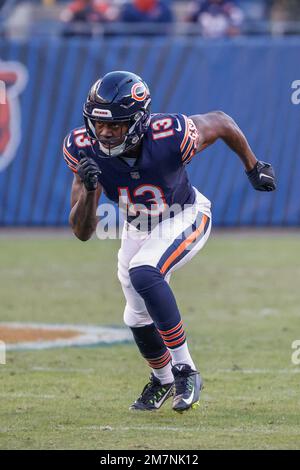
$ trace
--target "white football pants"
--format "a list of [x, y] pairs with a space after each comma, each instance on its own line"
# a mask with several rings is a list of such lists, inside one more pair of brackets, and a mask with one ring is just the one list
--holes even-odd
[[153, 322], [147, 310], [143, 299], [132, 286], [129, 275], [129, 269], [137, 266], [148, 265], [156, 267], [166, 252], [170, 252], [173, 243], [180, 235], [191, 227], [201, 212], [207, 220], [206, 230], [199, 239], [189, 245], [189, 249], [184, 256], [177, 263], [175, 253], [175, 261], [165, 275], [165, 280], [169, 282], [172, 273], [192, 259], [203, 247], [209, 237], [211, 229], [211, 213], [210, 209], [211, 205], [210, 201], [206, 198], [194, 187], [196, 195], [195, 203], [186, 207], [172, 218], [164, 220], [157, 225], [150, 233], [137, 230], [134, 226], [125, 221], [123, 226], [121, 247], [118, 253], [118, 277], [122, 287], [126, 300], [126, 305], [124, 313], [124, 321], [127, 326], [132, 327], [141, 327], [152, 323]]

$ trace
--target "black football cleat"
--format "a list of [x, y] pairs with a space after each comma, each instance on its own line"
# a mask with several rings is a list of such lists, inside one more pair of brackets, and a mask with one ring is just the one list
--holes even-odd
[[203, 386], [202, 380], [200, 375], [198, 371], [192, 369], [189, 365], [185, 364], [177, 364], [172, 367], [172, 371], [174, 376], [175, 382], [175, 393], [173, 399], [173, 410], [178, 412], [182, 412], [191, 408], [196, 408], [199, 404], [200, 392]]
[[174, 391], [174, 382], [167, 384], [162, 385], [158, 378], [155, 377], [151, 372], [150, 381], [144, 388], [139, 398], [130, 406], [130, 410], [150, 411], [154, 411], [159, 409], [167, 399], [173, 395]]

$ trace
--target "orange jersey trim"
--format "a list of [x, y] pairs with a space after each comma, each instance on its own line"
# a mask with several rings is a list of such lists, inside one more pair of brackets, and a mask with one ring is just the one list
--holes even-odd
[[65, 160], [69, 168], [75, 173], [77, 173], [77, 170], [75, 166], [69, 162], [67, 158], [65, 157], [67, 156], [64, 156], [64, 160]]
[[69, 153], [65, 146], [64, 145], [63, 150], [67, 157], [77, 165], [78, 164], [78, 160]]
[[187, 149], [182, 158], [183, 162], [185, 162], [185, 160], [187, 157], [188, 155], [189, 157], [189, 153], [193, 148], [193, 144], [195, 143], [191, 140]]
[[185, 122], [185, 132], [184, 137], [180, 146], [181, 153], [182, 153], [184, 149], [188, 139], [189, 135], [189, 126], [188, 121], [185, 115], [183, 115]]

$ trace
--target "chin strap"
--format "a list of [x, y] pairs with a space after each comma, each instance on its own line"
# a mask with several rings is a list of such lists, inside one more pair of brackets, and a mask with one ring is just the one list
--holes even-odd
[[115, 147], [108, 149], [104, 147], [100, 141], [98, 141], [100, 150], [104, 153], [109, 156], [117, 156], [125, 152], [125, 141], [121, 144]]
[[[137, 136], [131, 136], [135, 128], [138, 124], [138, 122], [133, 122], [131, 126], [130, 126], [126, 135], [123, 142], [119, 145], [108, 149], [97, 139], [96, 135], [96, 131], [92, 121], [89, 117], [86, 122], [88, 123], [89, 130], [88, 134], [95, 136], [97, 141], [99, 145], [100, 151], [109, 157], [112, 156], [112, 157], [119, 156], [130, 148], [138, 144], [141, 139], [143, 135], [139, 137]], [[126, 142], [129, 137], [131, 140], [131, 144], [129, 148], [126, 148]]]

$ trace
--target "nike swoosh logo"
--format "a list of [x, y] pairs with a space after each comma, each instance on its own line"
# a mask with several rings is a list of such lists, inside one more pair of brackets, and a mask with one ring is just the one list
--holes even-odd
[[188, 399], [183, 399], [185, 398], [181, 399], [188, 405], [192, 404], [192, 403], [194, 396], [194, 387], [193, 387], [191, 395]]
[[260, 173], [259, 175], [260, 179], [263, 177], [265, 177], [273, 180], [273, 177], [265, 174], [264, 173]]
[[182, 127], [179, 120], [176, 118], [177, 124], [178, 122], [178, 127], [176, 128], [175, 126], [175, 130], [179, 132], [183, 131], [182, 130]]
[[159, 402], [155, 402], [155, 408], [159, 408], [161, 406], [164, 401], [165, 400], [167, 399], [166, 396], [168, 397], [169, 395], [167, 394], [171, 391], [167, 392]]

